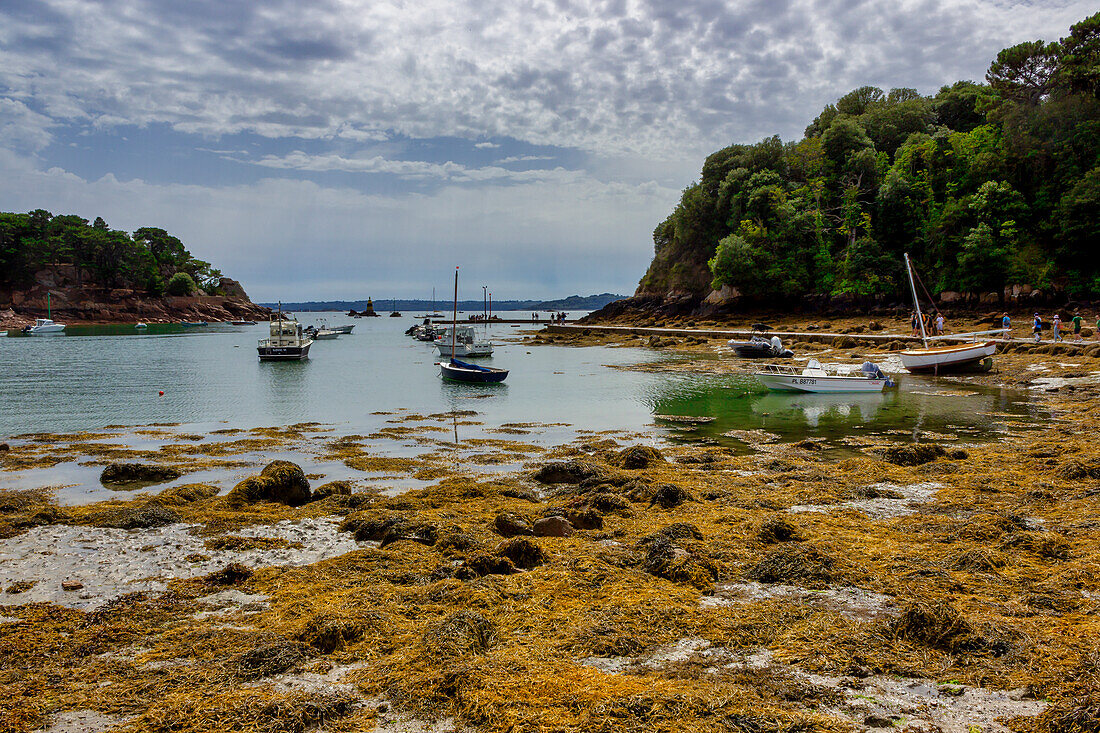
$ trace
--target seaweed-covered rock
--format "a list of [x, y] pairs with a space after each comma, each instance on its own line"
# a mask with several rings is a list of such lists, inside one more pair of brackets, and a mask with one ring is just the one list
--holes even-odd
[[451, 614], [446, 618], [429, 626], [423, 634], [422, 640], [426, 651], [431, 657], [449, 659], [483, 653], [489, 650], [497, 641], [497, 632], [493, 623], [477, 612], [465, 610]]
[[638, 545], [643, 546], [662, 538], [668, 539], [673, 541], [680, 540], [693, 540], [700, 541], [704, 539], [702, 532], [694, 524], [683, 522], [679, 522], [668, 525], [657, 532], [646, 536], [639, 540]]
[[1100, 458], [1084, 458], [1076, 457], [1068, 460], [1060, 464], [1056, 471], [1057, 476], [1065, 480], [1100, 479]]
[[311, 501], [318, 501], [333, 496], [350, 496], [352, 493], [352, 488], [350, 483], [346, 481], [332, 481], [321, 485], [312, 491]]
[[342, 522], [339, 529], [342, 531], [351, 533], [356, 541], [362, 542], [367, 541], [381, 541], [393, 528], [407, 524], [409, 520], [404, 515], [394, 514], [383, 514], [363, 513], [349, 516]]
[[932, 443], [919, 443], [915, 444], [906, 444], [891, 446], [883, 450], [882, 456], [884, 460], [895, 465], [904, 466], [915, 466], [927, 463], [948, 455], [948, 451], [943, 446]]
[[282, 503], [291, 506], [300, 506], [310, 501], [311, 496], [309, 483], [301, 467], [293, 462], [278, 460], [267, 465], [258, 476], [251, 476], [238, 483], [227, 495], [226, 499], [230, 506], [238, 508], [247, 504], [264, 501]]
[[833, 580], [835, 559], [812, 545], [797, 545], [784, 547], [771, 552], [754, 565], [746, 570], [745, 575], [748, 579], [766, 583], [797, 584], [809, 583], [814, 584], [826, 584]]
[[534, 536], [547, 537], [568, 537], [573, 535], [575, 530], [571, 523], [563, 517], [553, 516], [540, 519], [535, 522], [532, 528]]
[[708, 558], [701, 554], [682, 547], [666, 536], [659, 536], [646, 544], [646, 554], [642, 562], [642, 569], [653, 575], [678, 583], [686, 583], [700, 589], [710, 589], [718, 576], [717, 566]]
[[773, 515], [763, 520], [757, 528], [755, 533], [756, 539], [765, 544], [799, 541], [803, 539], [799, 527], [782, 515]]
[[458, 528], [448, 528], [440, 531], [435, 545], [436, 549], [446, 554], [451, 554], [462, 553], [478, 547], [480, 543], [475, 537], [465, 532]]
[[653, 463], [661, 463], [666, 462], [660, 451], [653, 447], [640, 445], [636, 445], [627, 448], [620, 452], [618, 457], [619, 463], [623, 468], [630, 469], [642, 469], [647, 467]]
[[137, 463], [110, 463], [103, 470], [100, 476], [100, 482], [104, 484], [149, 484], [160, 483], [173, 480], [182, 476], [181, 472], [172, 467], [141, 464]]
[[239, 585], [245, 582], [252, 577], [253, 571], [249, 568], [239, 563], [230, 563], [223, 568], [203, 576], [202, 581], [209, 585]]
[[178, 506], [208, 499], [218, 494], [218, 488], [207, 484], [199, 484], [187, 484], [168, 488], [160, 492], [153, 500], [157, 503], [165, 505]]
[[593, 508], [574, 508], [566, 510], [564, 515], [571, 525], [580, 530], [599, 530], [604, 528], [604, 520], [601, 512]]
[[531, 535], [534, 533], [532, 525], [526, 518], [511, 512], [502, 512], [497, 515], [494, 520], [494, 528], [497, 533], [505, 537], [510, 537], [522, 535]]
[[666, 509], [674, 508], [688, 502], [692, 502], [696, 501], [695, 497], [687, 490], [677, 485], [669, 483], [662, 483], [655, 487], [649, 501], [650, 506], [657, 505]]
[[488, 575], [506, 575], [516, 573], [517, 569], [512, 561], [507, 557], [482, 551], [478, 551], [470, 555], [466, 559], [455, 571], [455, 577], [465, 581]]
[[601, 513], [616, 514], [625, 517], [629, 517], [633, 513], [628, 499], [612, 491], [604, 490], [599, 490], [589, 496], [587, 500], [588, 505], [593, 509]]
[[898, 618], [890, 624], [890, 630], [896, 637], [945, 651], [956, 651], [960, 646], [960, 641], [972, 635], [974, 630], [955, 608], [946, 602], [914, 602], [905, 607]]
[[556, 461], [544, 464], [534, 473], [533, 478], [537, 481], [548, 484], [566, 483], [571, 484], [578, 484], [587, 479], [600, 478], [606, 474], [606, 470], [595, 464], [578, 460]]
[[294, 642], [277, 635], [270, 635], [263, 638], [252, 648], [239, 655], [235, 660], [234, 675], [243, 680], [253, 680], [285, 672], [310, 659], [312, 655], [310, 647], [298, 642]]
[[342, 649], [348, 644], [353, 643], [363, 636], [366, 626], [359, 620], [341, 617], [334, 614], [324, 612], [311, 617], [304, 628], [297, 636], [298, 641], [303, 642], [323, 654], [327, 654]]
[[172, 509], [152, 503], [143, 506], [133, 507], [119, 507], [109, 508], [89, 515], [87, 522], [93, 526], [128, 530], [152, 528], [170, 525], [182, 521], [181, 516]]
[[494, 551], [496, 555], [508, 558], [516, 567], [529, 570], [546, 562], [547, 555], [540, 545], [524, 537], [515, 537], [498, 544]]

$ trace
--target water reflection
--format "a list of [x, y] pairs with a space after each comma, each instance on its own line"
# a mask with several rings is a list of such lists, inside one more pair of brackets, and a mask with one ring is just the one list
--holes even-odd
[[737, 375], [726, 378], [705, 377], [672, 379], [659, 382], [650, 397], [657, 424], [672, 432], [674, 440], [689, 442], [705, 441], [743, 448], [746, 431], [765, 431], [781, 441], [795, 441], [806, 437], [819, 438], [833, 446], [843, 446], [851, 436], [913, 439], [944, 437], [983, 439], [1003, 433], [1008, 423], [1019, 425], [1018, 417], [1030, 421], [1040, 419], [1039, 410], [1029, 402], [1026, 393], [1009, 390], [938, 383], [932, 379], [908, 377], [900, 389], [870, 394], [815, 394], [766, 392], [750, 377]]

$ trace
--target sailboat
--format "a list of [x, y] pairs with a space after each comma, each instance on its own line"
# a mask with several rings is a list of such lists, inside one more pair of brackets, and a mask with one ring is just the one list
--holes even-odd
[[[907, 252], [904, 256], [917, 319], [920, 329], [923, 348], [902, 351], [899, 356], [904, 367], [910, 372], [930, 372], [936, 374], [940, 372], [971, 366], [993, 355], [996, 351], [996, 342], [992, 340], [932, 348], [929, 348], [929, 337], [926, 333], [915, 286], [913, 268]], [[971, 335], [975, 337], [982, 334], [976, 333]]]
[[452, 325], [450, 330], [451, 344], [451, 356], [448, 362], [440, 362], [441, 376], [447, 380], [471, 383], [495, 383], [502, 382], [509, 374], [508, 370], [499, 368], [483, 366], [460, 361], [455, 358], [457, 326], [457, 309], [458, 269], [456, 266], [454, 293], [454, 303]]
[[25, 327], [24, 332], [29, 335], [54, 335], [63, 333], [65, 329], [65, 325], [56, 323], [52, 320], [52, 312], [49, 293], [47, 290], [47, 318], [42, 318], [36, 319], [35, 325]]

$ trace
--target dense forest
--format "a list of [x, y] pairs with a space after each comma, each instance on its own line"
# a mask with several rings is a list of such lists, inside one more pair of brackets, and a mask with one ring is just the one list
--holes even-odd
[[32, 286], [36, 271], [53, 266], [75, 266], [77, 272], [89, 279], [82, 285], [109, 288], [129, 288], [150, 296], [171, 295], [188, 295], [200, 290], [216, 295], [222, 273], [206, 262], [193, 258], [179, 239], [158, 228], [144, 227], [132, 233], [110, 229], [101, 217], [92, 222], [75, 215], [52, 215], [49, 211], [37, 210], [26, 214], [0, 213], [0, 288], [13, 289]]
[[1020, 283], [1078, 298], [1100, 294], [1100, 12], [1073, 26], [1059, 42], [1028, 41], [1001, 51], [989, 67], [984, 84], [961, 80], [926, 97], [911, 89], [858, 88], [824, 108], [797, 142], [782, 142], [778, 137], [723, 149], [707, 157], [699, 181], [687, 187], [673, 213], [654, 230], [655, 258], [639, 287], [639, 294], [691, 293], [697, 297], [726, 284], [757, 299], [807, 295], [897, 295], [906, 287], [902, 254], [909, 251], [928, 285], [936, 292], [1003, 293], [1004, 287]]

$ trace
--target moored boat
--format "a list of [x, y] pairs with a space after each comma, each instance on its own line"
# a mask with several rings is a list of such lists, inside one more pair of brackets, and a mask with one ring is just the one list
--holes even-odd
[[897, 385], [876, 365], [867, 361], [857, 370], [842, 372], [837, 369], [826, 369], [815, 359], [811, 359], [803, 369], [793, 366], [769, 364], [753, 374], [764, 386], [773, 391], [820, 393], [853, 392], [878, 392]]
[[65, 329], [65, 325], [56, 323], [49, 318], [38, 318], [33, 326], [28, 326], [23, 329], [24, 333], [31, 335], [58, 335], [63, 333]]
[[475, 327], [464, 325], [448, 327], [434, 341], [441, 356], [476, 357], [487, 357], [493, 354], [493, 342], [483, 339], [478, 339]]
[[280, 313], [279, 319], [272, 316], [269, 322], [269, 338], [259, 340], [257, 348], [259, 359], [263, 361], [283, 361], [302, 360], [308, 358], [309, 350], [314, 341], [304, 335], [302, 326], [292, 316], [286, 317]]
[[476, 383], [493, 383], [502, 382], [508, 375], [508, 370], [494, 367], [489, 367], [463, 362], [452, 358], [449, 362], [441, 362], [440, 367], [443, 378], [453, 381]]
[[729, 340], [728, 344], [740, 358], [790, 358], [794, 356], [794, 352], [783, 347], [782, 342], [777, 336], [773, 336], [770, 340], [760, 335], [753, 334], [748, 341]]

